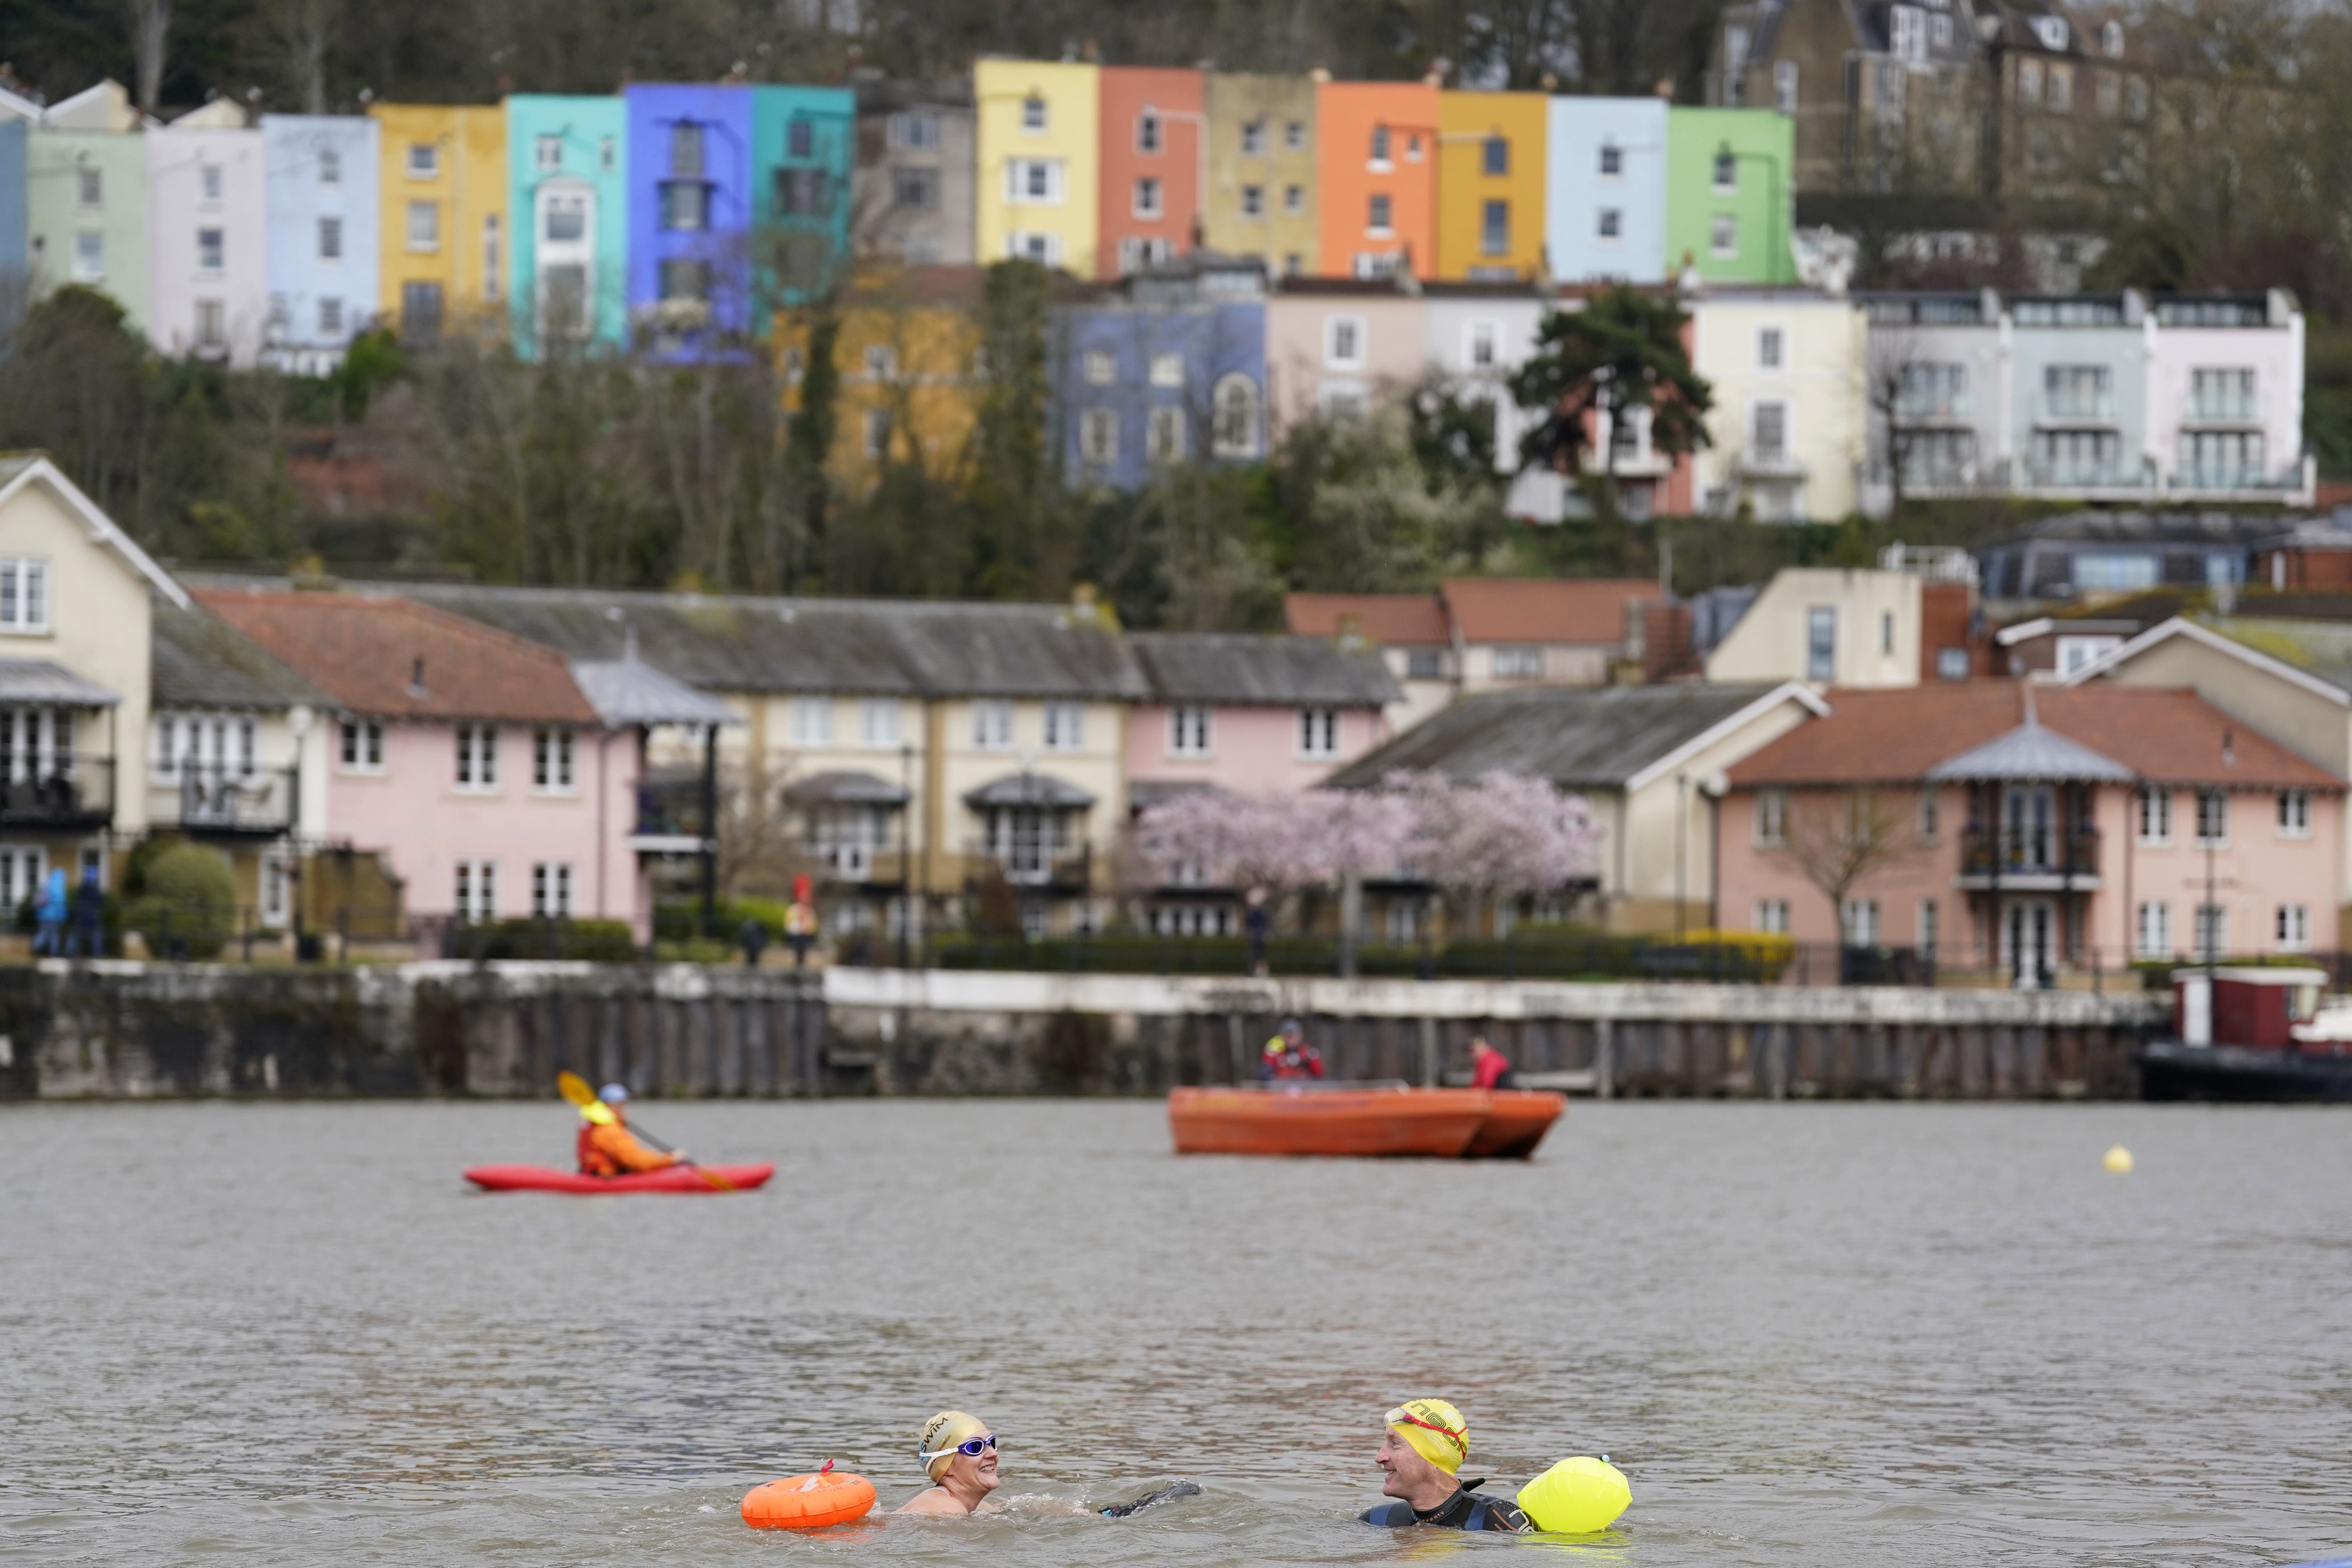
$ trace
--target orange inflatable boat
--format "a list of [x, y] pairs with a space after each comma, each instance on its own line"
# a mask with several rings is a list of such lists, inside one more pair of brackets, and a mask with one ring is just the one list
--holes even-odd
[[1373, 1157], [1529, 1158], [1564, 1107], [1565, 1097], [1556, 1092], [1411, 1088], [1402, 1084], [1280, 1084], [1174, 1089], [1169, 1099], [1169, 1115], [1176, 1152]]

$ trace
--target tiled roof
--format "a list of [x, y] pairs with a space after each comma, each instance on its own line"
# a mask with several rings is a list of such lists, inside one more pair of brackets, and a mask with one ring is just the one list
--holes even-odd
[[[2021, 681], [1979, 680], [1888, 689], [1832, 691], [1829, 714], [1801, 725], [1728, 770], [1735, 785], [1905, 784], [1925, 780], [1937, 765], [2006, 735], [2027, 721], [2027, 688]], [[2094, 681], [2073, 687], [2035, 686], [2031, 697], [2039, 725], [2150, 781], [2182, 785], [2341, 788], [2344, 782], [2185, 690]]]
[[1450, 646], [1451, 637], [1444, 605], [1435, 595], [1294, 593], [1285, 595], [1285, 626], [1292, 633], [1316, 637], [1339, 636], [1344, 619], [1353, 616], [1355, 631], [1382, 647]]
[[1165, 701], [1267, 706], [1317, 705], [1373, 707], [1400, 700], [1402, 694], [1376, 650], [1348, 651], [1327, 637], [1192, 633], [1134, 634], [1129, 638], [1155, 694]]
[[600, 719], [557, 651], [405, 598], [391, 595], [205, 586], [196, 592], [202, 603], [349, 711], [390, 719], [468, 720], [593, 724]]
[[184, 610], [159, 597], [153, 599], [151, 657], [152, 703], [156, 709], [206, 708], [282, 710], [298, 704], [333, 705], [319, 689], [201, 604]]
[[1531, 773], [1567, 787], [1620, 786], [1654, 763], [1780, 689], [1772, 684], [1684, 683], [1654, 686], [1597, 688], [1530, 688], [1478, 693], [1460, 700], [1331, 776], [1329, 786], [1367, 788], [1391, 772], [1431, 770], [1465, 782], [1495, 771]]
[[1625, 604], [1630, 600], [1654, 600], [1664, 596], [1656, 582], [1646, 579], [1543, 579], [1455, 578], [1443, 582], [1440, 592], [1465, 643], [1613, 644], [1624, 641], [1626, 629]]

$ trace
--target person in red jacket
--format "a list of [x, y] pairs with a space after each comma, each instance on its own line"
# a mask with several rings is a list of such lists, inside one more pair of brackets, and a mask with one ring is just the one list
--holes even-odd
[[[625, 1085], [611, 1083], [599, 1091], [599, 1104], [582, 1107], [583, 1121], [575, 1146], [581, 1173], [600, 1178], [661, 1169], [685, 1163], [685, 1152], [666, 1152], [646, 1147], [626, 1129], [625, 1113], [629, 1094]], [[606, 1118], [593, 1113], [600, 1109], [610, 1113]]]
[[1283, 1019], [1279, 1033], [1264, 1046], [1260, 1069], [1261, 1079], [1271, 1080], [1318, 1079], [1324, 1077], [1324, 1066], [1318, 1051], [1306, 1038], [1301, 1022], [1295, 1017]]
[[1513, 1087], [1512, 1063], [1482, 1036], [1474, 1036], [1469, 1047], [1473, 1065], [1472, 1086], [1481, 1089], [1508, 1089]]

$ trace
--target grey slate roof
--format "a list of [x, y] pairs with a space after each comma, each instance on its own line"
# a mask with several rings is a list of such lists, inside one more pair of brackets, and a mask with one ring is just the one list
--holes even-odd
[[1167, 703], [1217, 703], [1232, 705], [1369, 707], [1402, 700], [1402, 694], [1377, 650], [1348, 651], [1324, 637], [1191, 633], [1132, 634], [1129, 639], [1155, 696]]
[[33, 659], [0, 659], [0, 701], [58, 705], [71, 707], [110, 707], [121, 703], [121, 696], [90, 682], [51, 661]]
[[2029, 717], [2027, 721], [1995, 738], [1943, 761], [1927, 771], [1927, 779], [1941, 781], [2027, 780], [2041, 782], [2081, 781], [2130, 783], [2138, 777], [2130, 768], [2080, 742], [2045, 728]]
[[572, 677], [606, 725], [617, 726], [671, 724], [729, 725], [741, 722], [725, 703], [646, 664], [630, 648], [620, 659], [569, 660]]
[[863, 770], [828, 770], [795, 781], [782, 791], [782, 799], [796, 804], [904, 805], [909, 797], [907, 788]]
[[282, 710], [300, 703], [329, 710], [337, 705], [316, 687], [201, 605], [184, 609], [156, 595], [152, 599], [151, 700], [156, 709], [207, 708]]
[[353, 589], [399, 594], [554, 647], [576, 661], [618, 658], [633, 628], [645, 663], [705, 690], [950, 697], [978, 696], [1136, 701], [1149, 700], [1150, 689], [1124, 637], [1058, 605], [763, 597], [446, 584], [351, 584]]
[[1642, 687], [1524, 689], [1469, 695], [1330, 776], [1326, 787], [1367, 788], [1392, 771], [1426, 769], [1465, 782], [1496, 771], [1532, 773], [1568, 787], [1619, 787], [1645, 767], [1775, 690], [1774, 683], [1725, 684], [1689, 682]]
[[1082, 788], [1051, 775], [1026, 772], [1003, 774], [965, 793], [962, 799], [972, 807], [1032, 806], [1076, 809], [1093, 805], [1096, 796]]

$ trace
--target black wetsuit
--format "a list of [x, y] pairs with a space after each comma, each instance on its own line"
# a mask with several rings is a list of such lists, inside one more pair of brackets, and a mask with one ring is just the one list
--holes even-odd
[[1416, 1510], [1402, 1500], [1388, 1500], [1360, 1514], [1360, 1521], [1386, 1527], [1402, 1527], [1419, 1524], [1466, 1530], [1483, 1530], [1523, 1533], [1535, 1528], [1525, 1514], [1513, 1501], [1475, 1495], [1475, 1489], [1483, 1484], [1483, 1477], [1463, 1481], [1456, 1491], [1437, 1508], [1425, 1511]]

